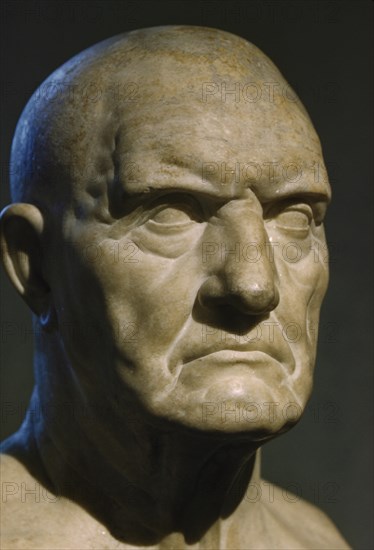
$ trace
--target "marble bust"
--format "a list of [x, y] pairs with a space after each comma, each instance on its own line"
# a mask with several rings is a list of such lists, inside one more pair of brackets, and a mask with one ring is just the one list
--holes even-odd
[[328, 281], [323, 221], [330, 191], [319, 140], [303, 105], [271, 61], [248, 41], [220, 30], [199, 27], [165, 26], [134, 31], [111, 38], [84, 51], [55, 71], [32, 96], [18, 123], [12, 147], [12, 204], [1, 212], [1, 240], [3, 264], [12, 283], [33, 312], [36, 382], [28, 413], [19, 431], [2, 443], [2, 543], [4, 548], [87, 549], [100, 548], [203, 549], [348, 548], [347, 544], [324, 513], [305, 501], [284, 500], [280, 489], [270, 484], [259, 500], [255, 491], [260, 481], [260, 446], [298, 423], [311, 392], [317, 339], [314, 329]]

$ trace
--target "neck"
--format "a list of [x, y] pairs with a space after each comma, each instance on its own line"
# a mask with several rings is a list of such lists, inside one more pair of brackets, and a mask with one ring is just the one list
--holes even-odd
[[[31, 408], [42, 412], [35, 423], [35, 415], [29, 415], [29, 431], [35, 439], [42, 464], [55, 491], [77, 502], [86, 509], [110, 530], [114, 537], [125, 542], [140, 545], [156, 544], [173, 533], [180, 532], [188, 544], [194, 544], [209, 532], [218, 532], [221, 519], [231, 516], [242, 500], [249, 484], [259, 479], [259, 458], [255, 468], [256, 445], [246, 437], [229, 434], [221, 435], [197, 432], [176, 426], [157, 425], [143, 412], [121, 414], [108, 404], [104, 408], [97, 404], [92, 408], [82, 400], [82, 395], [74, 389], [74, 385], [57, 381], [51, 388], [45, 385], [34, 393]], [[40, 397], [53, 395], [53, 402], [49, 403]], [[63, 387], [71, 389], [61, 393]]]

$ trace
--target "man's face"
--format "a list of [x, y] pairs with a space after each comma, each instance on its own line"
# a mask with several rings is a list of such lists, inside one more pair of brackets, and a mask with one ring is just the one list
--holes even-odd
[[319, 144], [311, 125], [292, 102], [277, 104], [265, 99], [256, 103], [215, 99], [203, 103], [197, 94], [189, 99], [160, 102], [162, 83], [158, 82], [154, 105], [148, 97], [121, 115], [122, 132], [117, 142], [117, 188], [109, 200], [105, 216], [97, 214], [102, 197], [88, 196], [84, 206], [66, 211], [63, 227], [64, 252], [57, 264], [55, 283], [52, 288], [65, 347], [89, 401], [131, 400], [132, 395], [155, 420], [205, 431], [250, 434], [260, 440], [287, 427], [299, 417], [311, 392], [319, 309], [327, 284], [326, 246], [321, 221], [328, 190]]

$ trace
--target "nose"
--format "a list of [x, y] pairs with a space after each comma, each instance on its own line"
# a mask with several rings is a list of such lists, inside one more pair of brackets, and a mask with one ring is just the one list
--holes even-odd
[[278, 279], [275, 265], [271, 255], [267, 253], [267, 247], [268, 241], [262, 217], [257, 214], [248, 216], [248, 211], [246, 216], [235, 216], [235, 221], [227, 225], [224, 232], [225, 236], [220, 243], [216, 242], [216, 253], [213, 258], [209, 258], [210, 268], [209, 276], [199, 289], [198, 298], [200, 304], [204, 307], [209, 308], [229, 305], [247, 315], [262, 315], [275, 309], [279, 302]]

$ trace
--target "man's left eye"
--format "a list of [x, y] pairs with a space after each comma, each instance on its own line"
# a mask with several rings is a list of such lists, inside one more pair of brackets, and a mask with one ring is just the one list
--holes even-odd
[[313, 219], [313, 213], [309, 205], [303, 204], [301, 205], [293, 205], [288, 207], [278, 214], [276, 218], [276, 223], [279, 228], [286, 230], [299, 232], [307, 232]]

